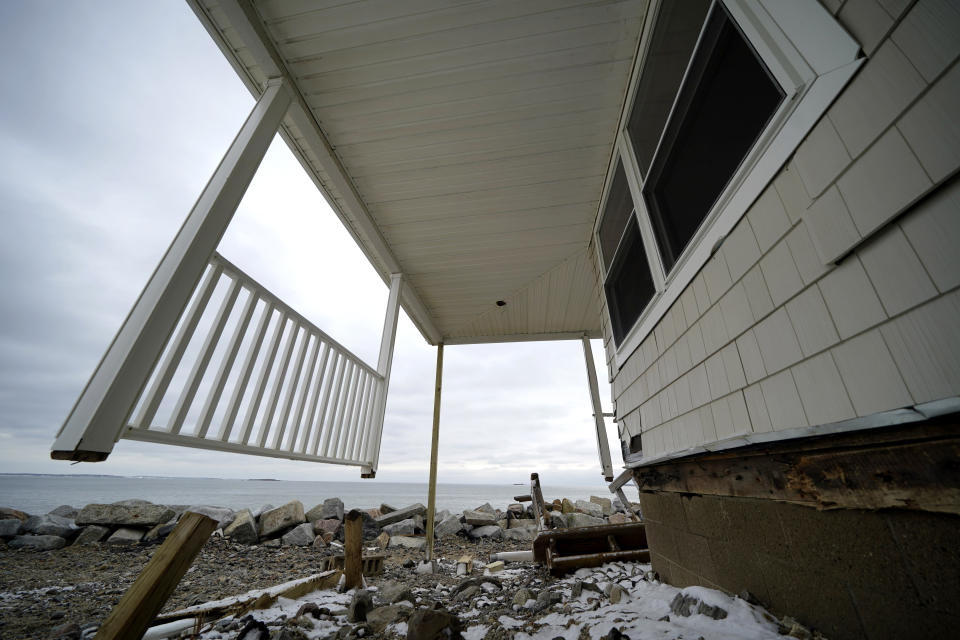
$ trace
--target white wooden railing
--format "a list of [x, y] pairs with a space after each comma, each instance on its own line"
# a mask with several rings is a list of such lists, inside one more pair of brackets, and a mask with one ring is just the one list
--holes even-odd
[[122, 438], [260, 455], [376, 468], [385, 394], [384, 377], [220, 255], [215, 253], [139, 398]]

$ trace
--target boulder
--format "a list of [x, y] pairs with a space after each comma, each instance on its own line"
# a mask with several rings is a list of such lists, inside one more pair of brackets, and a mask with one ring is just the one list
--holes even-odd
[[366, 621], [367, 617], [367, 613], [373, 609], [373, 599], [370, 591], [360, 589], [356, 591], [353, 596], [347, 610], [347, 617], [348, 621], [353, 623]]
[[425, 516], [421, 515], [415, 515], [412, 519], [414, 523], [414, 527], [417, 533], [426, 533], [426, 520]]
[[631, 521], [625, 514], [619, 513], [614, 513], [609, 516], [608, 521], [611, 524], [624, 524]]
[[74, 543], [76, 545], [83, 545], [95, 543], [103, 541], [110, 534], [110, 528], [98, 525], [91, 525], [81, 529]]
[[377, 593], [377, 599], [381, 602], [389, 604], [394, 604], [405, 601], [409, 602], [412, 604], [416, 602], [416, 598], [410, 588], [405, 584], [394, 582], [388, 582], [381, 587]]
[[7, 518], [0, 520], [0, 538], [10, 538], [19, 535], [23, 532], [23, 522], [17, 518]]
[[262, 513], [259, 522], [259, 533], [260, 537], [270, 537], [295, 526], [306, 522], [305, 516], [302, 504], [298, 499], [281, 506]]
[[619, 585], [615, 584], [611, 588], [608, 596], [612, 604], [616, 604], [620, 603], [623, 598], [628, 595], [625, 589]]
[[572, 513], [575, 511], [575, 507], [572, 501], [567, 498], [563, 498], [560, 511], [565, 514], [568, 513]]
[[382, 550], [388, 549], [390, 538], [391, 538], [390, 534], [384, 531], [376, 539], [378, 547]]
[[728, 612], [717, 604], [711, 605], [696, 596], [703, 592], [698, 590], [697, 595], [684, 593], [686, 592], [680, 591], [670, 603], [670, 612], [679, 616], [686, 617], [697, 614], [701, 614], [717, 620], [727, 618]]
[[167, 506], [148, 503], [140, 504], [138, 500], [138, 504], [88, 504], [77, 514], [76, 525], [135, 526], [148, 527], [167, 522], [175, 516], [175, 512]]
[[326, 534], [322, 534], [316, 535], [312, 544], [312, 547], [317, 550], [324, 549], [328, 546], [328, 541], [324, 539], [324, 535], [331, 535], [327, 532]]
[[29, 515], [24, 512], [12, 508], [6, 507], [0, 507], [0, 519], [6, 519], [15, 518], [23, 522], [28, 519]]
[[481, 526], [496, 525], [497, 519], [495, 514], [491, 514], [487, 512], [478, 510], [467, 510], [462, 513], [466, 522], [472, 526]]
[[525, 588], [520, 588], [514, 595], [512, 600], [512, 604], [523, 607], [527, 602], [531, 600], [535, 600], [535, 596], [529, 589]]
[[385, 515], [398, 510], [392, 506], [385, 503], [382, 503], [379, 508], [381, 515]]
[[601, 507], [602, 515], [607, 516], [611, 515], [614, 512], [611, 499], [597, 496], [591, 496], [589, 501], [600, 506]]
[[454, 535], [462, 530], [463, 526], [458, 516], [453, 515], [448, 515], [448, 516], [435, 525], [434, 533], [436, 537], [441, 538]]
[[257, 544], [259, 540], [257, 525], [251, 512], [246, 509], [237, 512], [233, 521], [224, 530], [224, 535], [232, 541], [237, 543], [250, 545]]
[[536, 530], [534, 529], [524, 527], [522, 528], [514, 528], [503, 531], [502, 537], [504, 540], [527, 541], [532, 541], [536, 535]]
[[442, 609], [418, 609], [409, 617], [406, 636], [407, 640], [436, 640], [441, 639], [457, 640], [462, 638], [460, 620], [454, 615]]
[[142, 529], [130, 527], [120, 527], [105, 541], [109, 544], [126, 545], [139, 543], [143, 539], [144, 533]]
[[536, 529], [537, 526], [535, 521], [531, 519], [513, 519], [508, 522], [508, 529], [525, 528], [532, 528]]
[[415, 532], [415, 523], [413, 518], [408, 519], [384, 526], [382, 530], [390, 535], [391, 537], [396, 536], [413, 535]]
[[254, 519], [259, 519], [262, 514], [275, 508], [272, 504], [266, 503], [268, 504], [261, 505], [257, 510], [252, 512]]
[[573, 513], [569, 514], [566, 514], [566, 528], [573, 528], [599, 526], [607, 523], [601, 518], [592, 516], [582, 513]]
[[217, 528], [224, 529], [231, 524], [236, 516], [236, 512], [229, 508], [206, 505], [192, 505], [187, 508], [185, 512], [193, 512], [209, 517], [217, 522]]
[[601, 518], [603, 517], [603, 510], [600, 505], [589, 501], [577, 500], [575, 504], [575, 511], [579, 513], [586, 514], [594, 517]]
[[410, 609], [401, 605], [387, 605], [389, 606], [379, 607], [367, 612], [366, 617], [366, 621], [371, 628], [376, 633], [382, 633], [386, 627], [407, 615]]
[[69, 505], [61, 505], [49, 512], [50, 515], [54, 515], [66, 518], [75, 519], [79, 512], [79, 510]]
[[426, 545], [426, 539], [420, 537], [398, 536], [394, 536], [390, 538], [389, 545], [390, 548], [397, 547], [410, 548], [408, 549], [420, 550], [424, 549]]
[[145, 543], [158, 543], [163, 541], [176, 527], [175, 521], [162, 524], [156, 525], [145, 533], [141, 541]]
[[56, 515], [47, 514], [40, 516], [31, 516], [23, 524], [23, 529], [28, 532], [37, 535], [51, 535], [66, 538], [71, 538], [78, 532], [78, 528], [75, 523], [74, 520]]
[[419, 503], [414, 504], [381, 516], [375, 520], [378, 527], [382, 528], [387, 525], [396, 523], [408, 519], [412, 518], [417, 515], [426, 515], [426, 507]]
[[489, 502], [476, 508], [475, 511], [478, 511], [490, 514], [496, 516], [497, 512], [496, 511]]
[[309, 546], [313, 543], [316, 536], [313, 531], [313, 527], [311, 523], [304, 523], [295, 527], [281, 537], [283, 545], [296, 546]]
[[494, 540], [502, 539], [504, 531], [503, 529], [496, 525], [488, 525], [474, 528], [467, 534], [472, 538], [476, 539], [483, 538], [490, 538]]
[[[377, 539], [381, 532], [376, 520], [367, 512], [361, 510], [360, 512], [362, 519], [362, 534], [363, 540], [373, 540]], [[336, 533], [336, 539], [344, 542], [344, 528], [340, 527]]]
[[507, 519], [499, 519], [496, 523], [500, 528], [505, 529], [509, 528], [509, 522], [511, 522]]
[[313, 522], [318, 520], [335, 519], [341, 522], [344, 518], [344, 504], [341, 499], [335, 497], [324, 500], [324, 502], [316, 505], [306, 513], [306, 521]]
[[342, 525], [341, 521], [336, 519], [323, 519], [319, 520], [312, 521], [313, 528], [316, 534], [321, 534], [327, 532], [335, 535], [338, 532]]
[[63, 548], [67, 542], [64, 538], [52, 535], [21, 535], [13, 538], [7, 545], [11, 548], [27, 548], [42, 551], [48, 551]]

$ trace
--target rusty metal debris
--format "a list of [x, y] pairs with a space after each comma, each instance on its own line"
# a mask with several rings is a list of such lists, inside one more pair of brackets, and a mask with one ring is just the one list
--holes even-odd
[[618, 561], [634, 561], [649, 562], [650, 557], [644, 523], [639, 522], [564, 529], [549, 530], [550, 515], [543, 500], [538, 474], [532, 472], [530, 495], [516, 496], [515, 500], [522, 502], [531, 501], [540, 532], [533, 544], [534, 560], [544, 565], [553, 575], [559, 575], [578, 568], [599, 566], [607, 562]]

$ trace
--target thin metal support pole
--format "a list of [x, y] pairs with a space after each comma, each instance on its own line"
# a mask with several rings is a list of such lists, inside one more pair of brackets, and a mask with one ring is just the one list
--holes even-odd
[[609, 446], [604, 419], [600, 402], [598, 381], [589, 337], [583, 336], [582, 341], [594, 418], [598, 450], [602, 474], [607, 482], [611, 482], [614, 478]]
[[438, 343], [437, 348], [437, 356], [433, 418], [428, 498], [426, 541], [427, 557], [428, 562], [433, 560], [434, 546], [436, 487], [439, 431], [442, 383], [443, 353], [443, 343]]

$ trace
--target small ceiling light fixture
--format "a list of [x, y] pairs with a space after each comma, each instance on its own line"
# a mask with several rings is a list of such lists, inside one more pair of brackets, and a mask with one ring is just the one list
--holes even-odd
[[496, 304], [498, 307], [502, 307], [506, 305], [507, 303], [503, 300], [498, 300], [497, 299]]

